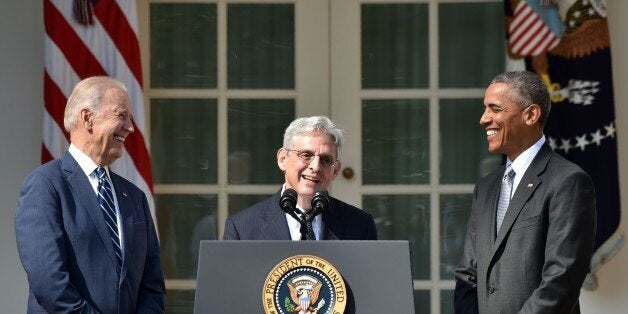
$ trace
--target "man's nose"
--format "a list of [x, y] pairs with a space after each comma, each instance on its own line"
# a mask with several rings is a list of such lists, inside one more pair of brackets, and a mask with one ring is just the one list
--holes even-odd
[[128, 119], [125, 123], [125, 124], [124, 128], [130, 133], [132, 133], [134, 132], [134, 128], [132, 119]]
[[483, 125], [490, 124], [490, 114], [488, 114], [485, 110], [481, 116], [479, 122], [479, 124]]
[[316, 155], [310, 160], [309, 167], [313, 169], [317, 169], [321, 167], [320, 160], [321, 162], [321, 157], [320, 155]]

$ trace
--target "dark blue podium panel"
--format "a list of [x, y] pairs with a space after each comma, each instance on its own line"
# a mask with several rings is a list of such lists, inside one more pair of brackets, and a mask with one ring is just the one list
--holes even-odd
[[264, 313], [263, 294], [267, 277], [280, 262], [297, 255], [309, 255], [324, 259], [334, 266], [345, 280], [347, 298], [344, 314], [414, 313], [413, 292], [408, 241], [201, 241], [200, 248], [194, 313]]

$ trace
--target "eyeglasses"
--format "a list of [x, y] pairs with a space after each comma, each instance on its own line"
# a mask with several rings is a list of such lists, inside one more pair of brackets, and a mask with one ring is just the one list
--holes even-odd
[[299, 150], [289, 149], [285, 148], [287, 152], [295, 152], [296, 156], [303, 162], [307, 164], [311, 163], [313, 159], [317, 156], [319, 156], [319, 164], [324, 167], [333, 167], [337, 163], [337, 159], [330, 155], [318, 155], [313, 152], [309, 150]]

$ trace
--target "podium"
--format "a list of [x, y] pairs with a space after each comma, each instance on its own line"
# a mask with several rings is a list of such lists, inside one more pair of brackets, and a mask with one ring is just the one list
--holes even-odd
[[264, 313], [263, 293], [268, 284], [269, 274], [283, 261], [295, 256], [313, 256], [326, 260], [335, 267], [345, 281], [347, 299], [344, 313], [351, 314], [414, 313], [413, 291], [408, 241], [233, 241], [207, 240], [200, 243], [194, 313]]

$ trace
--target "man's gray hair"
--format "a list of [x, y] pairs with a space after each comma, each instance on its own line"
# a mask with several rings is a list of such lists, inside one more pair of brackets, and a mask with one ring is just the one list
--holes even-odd
[[341, 149], [344, 133], [342, 129], [328, 118], [324, 116], [311, 116], [313, 117], [296, 118], [285, 130], [283, 142], [283, 147], [290, 149], [296, 136], [309, 135], [316, 132], [328, 135], [332, 138], [336, 146], [338, 157], [339, 157]]
[[100, 115], [100, 106], [107, 90], [111, 88], [118, 88], [125, 92], [127, 91], [125, 85], [121, 82], [110, 77], [104, 76], [93, 76], [85, 79], [79, 82], [74, 88], [66, 104], [64, 115], [64, 127], [67, 132], [71, 132], [76, 128], [80, 115], [81, 109], [87, 109], [93, 112], [97, 115]]
[[506, 95], [509, 99], [517, 104], [522, 108], [526, 108], [532, 104], [537, 104], [541, 109], [541, 115], [539, 119], [541, 126], [545, 125], [551, 109], [551, 101], [547, 87], [543, 80], [535, 73], [527, 71], [516, 71], [514, 72], [507, 72], [497, 75], [491, 82], [491, 84], [497, 83], [501, 83], [505, 84], [509, 87]]

